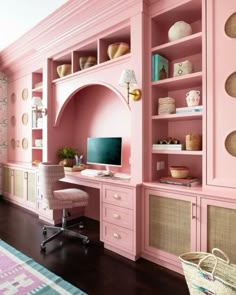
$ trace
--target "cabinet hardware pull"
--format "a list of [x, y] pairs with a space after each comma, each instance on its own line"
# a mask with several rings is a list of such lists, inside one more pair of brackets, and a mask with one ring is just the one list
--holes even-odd
[[114, 232], [113, 235], [114, 238], [116, 239], [120, 239], [121, 237], [119, 234]]
[[120, 215], [116, 213], [114, 213], [113, 216], [115, 219], [119, 219], [120, 217]]
[[196, 204], [194, 203], [192, 203], [191, 209], [191, 213], [192, 219], [195, 219], [196, 217]]
[[117, 194], [114, 194], [113, 197], [114, 199], [119, 200], [120, 198], [121, 197]]

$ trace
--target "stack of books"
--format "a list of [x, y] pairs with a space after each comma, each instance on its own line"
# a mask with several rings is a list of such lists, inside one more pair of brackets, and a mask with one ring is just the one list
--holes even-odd
[[203, 108], [203, 106], [201, 105], [197, 106], [187, 107], [177, 108], [176, 109], [176, 114], [192, 113], [195, 112], [202, 112]]
[[167, 78], [168, 78], [169, 72], [169, 61], [164, 57], [158, 54], [153, 54], [152, 57], [152, 81], [156, 81], [161, 80]]
[[156, 150], [160, 150], [177, 151], [183, 150], [185, 149], [185, 145], [183, 144], [153, 144], [152, 147], [152, 149]]
[[201, 183], [200, 182], [199, 178], [195, 177], [181, 178], [174, 178], [170, 176], [165, 176], [167, 177], [161, 177], [160, 180], [161, 183], [177, 185], [189, 187], [197, 186]]

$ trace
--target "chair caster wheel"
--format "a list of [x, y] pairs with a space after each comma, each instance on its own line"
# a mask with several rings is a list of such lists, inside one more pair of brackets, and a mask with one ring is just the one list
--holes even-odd
[[90, 242], [91, 241], [87, 238], [84, 238], [82, 241], [83, 245], [88, 245]]
[[83, 222], [80, 222], [79, 225], [79, 229], [84, 229], [84, 225]]
[[44, 252], [46, 251], [46, 246], [42, 243], [40, 246], [41, 251]]

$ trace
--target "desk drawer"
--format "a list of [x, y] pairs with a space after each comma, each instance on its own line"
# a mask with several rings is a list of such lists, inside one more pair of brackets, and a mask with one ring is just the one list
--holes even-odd
[[132, 230], [133, 228], [133, 217], [134, 219], [133, 211], [129, 209], [123, 208], [116, 206], [104, 203], [103, 206], [103, 220], [114, 224], [120, 226], [125, 227]]
[[103, 202], [126, 208], [133, 209], [133, 191], [132, 189], [115, 186], [104, 185], [103, 188]]
[[133, 231], [127, 229], [111, 224], [104, 222], [103, 223], [103, 241], [112, 244], [116, 247], [131, 251], [133, 250], [133, 239], [134, 241], [133, 235]]

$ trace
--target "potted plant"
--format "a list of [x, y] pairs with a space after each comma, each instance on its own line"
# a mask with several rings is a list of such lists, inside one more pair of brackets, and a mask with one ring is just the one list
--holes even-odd
[[66, 167], [73, 167], [73, 166], [75, 163], [75, 155], [79, 154], [78, 153], [78, 150], [75, 148], [70, 147], [66, 146], [65, 147], [58, 149], [56, 153], [57, 155], [57, 156], [60, 160], [59, 164], [60, 164]]

